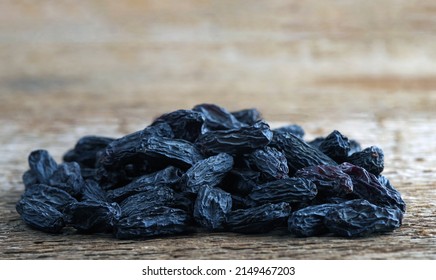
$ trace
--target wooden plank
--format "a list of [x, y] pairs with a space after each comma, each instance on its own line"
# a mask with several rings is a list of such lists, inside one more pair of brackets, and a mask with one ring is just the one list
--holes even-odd
[[[98, 1], [63, 1], [58, 3], [43, 1], [37, 6], [18, 0], [0, 4], [0, 147], [0, 259], [300, 259], [436, 259], [436, 113], [436, 59], [433, 21], [436, 8], [432, 1], [379, 1], [375, 4], [360, 0], [348, 5], [342, 1], [258, 1], [220, 1], [216, 3], [204, 1], [173, 1], [140, 1], [114, 2], [103, 7]], [[366, 146], [378, 145], [386, 152], [385, 174], [402, 193], [408, 206], [403, 226], [391, 234], [351, 240], [331, 237], [309, 238], [294, 238], [282, 233], [249, 236], [229, 233], [198, 233], [192, 235], [136, 241], [120, 241], [105, 235], [79, 235], [69, 232], [59, 235], [51, 235], [31, 230], [22, 223], [14, 208], [22, 190], [21, 174], [27, 169], [26, 158], [32, 149], [47, 148], [57, 159], [83, 135], [94, 134], [116, 137], [143, 128], [157, 115], [180, 108], [189, 108], [202, 102], [215, 102], [232, 110], [251, 107], [259, 108], [273, 125], [298, 122], [307, 130], [307, 140], [337, 129]]]

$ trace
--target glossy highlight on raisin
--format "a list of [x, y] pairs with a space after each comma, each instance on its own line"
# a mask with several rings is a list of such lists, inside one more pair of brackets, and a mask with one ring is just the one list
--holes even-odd
[[382, 173], [385, 165], [383, 150], [375, 145], [362, 149], [360, 143], [335, 130], [329, 134], [310, 141], [304, 139], [305, 133], [302, 127], [296, 124], [273, 128], [263, 119], [261, 113], [254, 108], [231, 111], [217, 105], [204, 103], [189, 109], [181, 109], [160, 115], [147, 127], [119, 138], [94, 135], [83, 136], [62, 158], [64, 162], [57, 163], [47, 150], [38, 149], [30, 153], [28, 159], [29, 169], [22, 172], [24, 191], [16, 205], [16, 210], [25, 224], [33, 229], [53, 234], [110, 234], [119, 239], [140, 239], [189, 234], [197, 232], [231, 232], [250, 234], [282, 232], [291, 237], [304, 237], [331, 235], [351, 238], [391, 232], [401, 226], [406, 206], [401, 194]]

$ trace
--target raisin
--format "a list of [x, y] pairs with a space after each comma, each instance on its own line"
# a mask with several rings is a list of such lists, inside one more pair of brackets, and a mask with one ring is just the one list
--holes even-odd
[[117, 139], [111, 142], [106, 148], [113, 150], [121, 150], [127, 148], [133, 144], [134, 145], [141, 142], [144, 138], [157, 137], [174, 138], [174, 133], [169, 124], [165, 123], [160, 123], [153, 126], [149, 126], [141, 130], [127, 135]]
[[200, 104], [195, 106], [192, 110], [199, 112], [204, 116], [205, 120], [202, 130], [204, 132], [216, 130], [220, 130], [237, 129], [242, 127], [243, 123], [239, 122], [233, 115], [224, 108], [218, 106], [213, 104]]
[[283, 202], [276, 204], [267, 204], [256, 207], [232, 211], [227, 215], [226, 222], [226, 229], [233, 232], [248, 233], [262, 233], [270, 231], [276, 228], [281, 227], [286, 225], [286, 221], [289, 216], [291, 209], [288, 203]]
[[163, 137], [167, 139], [170, 139], [174, 137], [173, 131], [169, 125], [165, 123], [161, 123], [154, 126], [150, 126], [140, 131], [135, 132], [115, 140], [108, 144], [106, 148], [97, 155], [97, 166], [103, 166], [109, 170], [116, 170], [132, 161], [143, 161], [145, 157], [143, 153], [135, 151], [137, 150], [141, 150], [141, 144], [148, 139], [156, 137]]
[[304, 129], [299, 125], [293, 124], [292, 125], [288, 125], [277, 128], [273, 130], [273, 132], [279, 134], [283, 134], [285, 135], [289, 133], [302, 139], [304, 137], [305, 133]]
[[90, 180], [86, 180], [84, 185], [83, 186], [82, 191], [82, 195], [81, 199], [84, 200], [97, 201], [101, 201], [106, 202], [107, 200], [106, 193], [101, 187], [95, 180], [89, 179]]
[[232, 207], [232, 198], [230, 194], [218, 188], [208, 187], [210, 186], [206, 186], [201, 188], [198, 194], [195, 204], [193, 215], [197, 223], [206, 228], [210, 230], [219, 230], [223, 228], [225, 221], [225, 217], [230, 211]]
[[248, 196], [250, 199], [258, 205], [269, 203], [274, 203], [285, 202], [290, 203], [309, 201], [314, 199], [317, 193], [317, 189], [314, 183], [306, 179], [300, 178], [287, 178], [273, 181], [254, 187]]
[[247, 109], [231, 112], [232, 115], [239, 121], [247, 125], [252, 125], [256, 123], [257, 122], [262, 120], [262, 116], [260, 112], [256, 109], [254, 108], [250, 108], [252, 109]]
[[258, 149], [249, 155], [248, 160], [249, 165], [255, 168], [251, 168], [259, 171], [268, 179], [279, 179], [288, 177], [289, 170], [286, 158], [283, 153], [274, 148], [270, 147], [266, 147], [262, 149]]
[[23, 173], [22, 178], [23, 183], [26, 189], [34, 185], [39, 183], [39, 181], [37, 177], [36, 173], [29, 169], [25, 172]]
[[36, 177], [38, 182], [44, 184], [48, 184], [51, 177], [58, 167], [56, 162], [50, 155], [46, 150], [36, 150], [31, 152], [28, 158], [28, 162], [31, 170]]
[[383, 171], [384, 167], [384, 155], [383, 150], [375, 146], [371, 146], [361, 151], [353, 153], [352, 155], [348, 157], [347, 162], [351, 163], [357, 166], [359, 166], [365, 169], [369, 172], [377, 176]]
[[284, 152], [288, 163], [289, 169], [291, 175], [295, 173], [299, 169], [310, 166], [319, 165], [337, 165], [337, 163], [317, 149], [313, 147], [306, 143], [298, 137], [291, 134], [284, 135], [276, 133], [274, 135], [271, 145]]
[[350, 144], [348, 138], [340, 133], [339, 131], [335, 130], [327, 136], [321, 143], [319, 146], [319, 150], [334, 160], [338, 163], [344, 162], [347, 158], [348, 154], [350, 150]]
[[151, 207], [160, 206], [171, 206], [174, 202], [174, 191], [170, 188], [163, 186], [151, 186], [144, 191], [128, 197], [121, 202], [120, 204], [122, 215], [122, 217], [130, 216], [137, 212], [141, 212]]
[[171, 166], [159, 171], [139, 177], [130, 183], [122, 187], [107, 191], [107, 197], [112, 201], [120, 202], [129, 196], [142, 192], [146, 191], [151, 188], [164, 186], [171, 187], [175, 185], [179, 182], [182, 173], [178, 168]]
[[227, 130], [209, 131], [199, 136], [196, 143], [203, 154], [210, 154], [227, 153], [233, 155], [249, 153], [259, 148], [261, 148], [269, 144], [272, 138], [272, 132], [269, 128], [269, 125], [263, 122], [259, 122], [251, 126]]
[[174, 138], [186, 140], [190, 142], [195, 142], [201, 132], [202, 127], [205, 121], [205, 117], [202, 113], [191, 110], [178, 110], [163, 115], [154, 120], [154, 121], [151, 125], [153, 126], [162, 123], [167, 123], [171, 128], [174, 133]]
[[16, 208], [17, 212], [21, 215], [21, 219], [28, 225], [33, 228], [44, 232], [53, 233], [60, 233], [65, 225], [64, 219], [64, 215], [54, 207], [50, 205], [38, 200], [34, 200], [30, 198], [24, 197], [17, 203]]
[[381, 206], [397, 207], [403, 211], [405, 211], [405, 206], [404, 202], [401, 198], [396, 190], [394, 189], [387, 188], [380, 183], [376, 176], [368, 172], [364, 169], [360, 167], [353, 165], [349, 163], [344, 163], [338, 166], [347, 174], [351, 177], [353, 184], [353, 192], [350, 197], [365, 199], [374, 204]]
[[73, 227], [83, 233], [87, 233], [108, 232], [112, 230], [114, 225], [120, 217], [121, 213], [121, 209], [117, 203], [110, 203], [99, 201], [83, 201], [81, 202], [71, 203], [65, 208], [64, 213], [67, 224]]
[[78, 141], [73, 149], [69, 151], [62, 157], [65, 162], [71, 162], [75, 161], [82, 167], [94, 168], [96, 164], [98, 151], [99, 152], [106, 148], [108, 144], [116, 139], [106, 137], [96, 136], [85, 136]]
[[401, 226], [403, 217], [403, 213], [397, 208], [381, 207], [373, 204], [365, 200], [358, 199], [345, 202], [334, 207], [324, 216], [324, 223], [329, 231], [337, 235], [347, 237], [357, 237], [366, 236], [375, 233], [387, 232], [392, 231]]
[[339, 166], [325, 165], [319, 165], [315, 166], [311, 166], [303, 168], [299, 170], [295, 173], [295, 177], [308, 179], [313, 182], [316, 186], [318, 190], [318, 197], [324, 198], [335, 197], [344, 197], [348, 194], [352, 193], [353, 189], [353, 183], [351, 177], [343, 171]]
[[133, 215], [122, 218], [117, 223], [115, 229], [115, 237], [119, 239], [130, 239], [152, 237], [178, 234], [182, 233], [191, 232], [191, 217], [184, 210], [161, 206], [153, 207], [141, 212], [137, 212]]
[[157, 137], [154, 137], [144, 140], [141, 145], [137, 148], [136, 153], [144, 153], [148, 157], [155, 163], [161, 161], [163, 165], [171, 165], [178, 166], [182, 168], [190, 167], [203, 158], [199, 152], [193, 144], [185, 140], [179, 139], [161, 138]]
[[389, 179], [382, 175], [379, 175], [377, 178], [380, 183], [386, 190], [389, 194], [389, 196], [393, 198], [396, 202], [395, 205], [404, 213], [406, 210], [406, 204], [402, 198], [400, 192], [393, 187]]
[[73, 196], [78, 197], [81, 193], [84, 186], [85, 182], [82, 176], [79, 164], [75, 162], [65, 163], [60, 164], [49, 179], [49, 185], [55, 187], [59, 188], [67, 192]]
[[316, 236], [324, 234], [330, 232], [327, 228], [324, 223], [324, 219], [327, 214], [331, 209], [335, 207], [335, 204], [325, 204], [310, 206], [303, 208], [291, 213], [288, 220], [288, 230], [293, 234], [299, 237], [305, 237]]
[[183, 191], [191, 193], [197, 193], [201, 186], [208, 186], [213, 187], [218, 185], [222, 180], [226, 174], [228, 172], [232, 169], [233, 165], [233, 159], [230, 155], [223, 153], [210, 157], [197, 163], [192, 167], [182, 176], [180, 184]]
[[71, 203], [77, 202], [77, 200], [68, 193], [60, 189], [46, 185], [42, 184], [35, 184], [25, 190], [24, 195], [23, 193], [22, 198], [25, 198], [44, 203], [53, 207], [59, 211], [62, 212], [67, 205]]

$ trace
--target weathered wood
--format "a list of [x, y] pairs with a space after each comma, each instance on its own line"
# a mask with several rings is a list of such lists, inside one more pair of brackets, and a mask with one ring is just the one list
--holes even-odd
[[[99, 6], [98, 1], [63, 1], [58, 3], [41, 1], [38, 6], [19, 0], [0, 3], [0, 155], [0, 258], [5, 259], [362, 259], [436, 259], [436, 65], [434, 31], [435, 4], [430, 1], [379, 1], [375, 4], [361, 0], [347, 6], [343, 1], [250, 1], [155, 1], [127, 1]], [[158, 115], [179, 108], [188, 108], [202, 102], [216, 102], [230, 109], [256, 107], [262, 111], [266, 120], [274, 124], [297, 123], [306, 128], [308, 140], [336, 129], [366, 145], [378, 145], [385, 150], [386, 169], [384, 173], [401, 192], [408, 206], [403, 226], [392, 234], [356, 239], [326, 237], [314, 238], [294, 238], [284, 234], [244, 235], [225, 233], [206, 233], [138, 241], [119, 241], [108, 235], [77, 235], [70, 231], [56, 236], [31, 230], [22, 223], [14, 208], [22, 190], [21, 174], [27, 169], [26, 158], [32, 149], [47, 148], [57, 159], [83, 135], [91, 134], [119, 136], [142, 128]]]

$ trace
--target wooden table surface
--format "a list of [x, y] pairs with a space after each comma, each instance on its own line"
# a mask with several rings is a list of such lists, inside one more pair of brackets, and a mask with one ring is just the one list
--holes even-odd
[[[9, 259], [324, 259], [436, 259], [436, 4], [432, 1], [278, 1], [133, 1], [48, 1], [0, 0], [0, 258]], [[46, 148], [60, 161], [63, 153], [81, 136], [93, 134], [117, 137], [141, 129], [159, 114], [205, 102], [217, 103], [231, 110], [254, 107], [262, 111], [266, 120], [273, 124], [298, 123], [306, 129], [306, 140], [337, 130], [367, 146], [376, 144], [385, 150], [385, 174], [402, 194], [408, 206], [402, 227], [391, 234], [355, 239], [329, 237], [295, 238], [285, 235], [242, 235], [229, 233], [199, 234], [137, 241], [118, 241], [109, 236], [93, 236], [69, 234], [51, 235], [32, 230], [24, 225], [15, 211], [15, 204], [23, 190], [21, 175], [27, 168], [27, 156], [33, 149]]]

